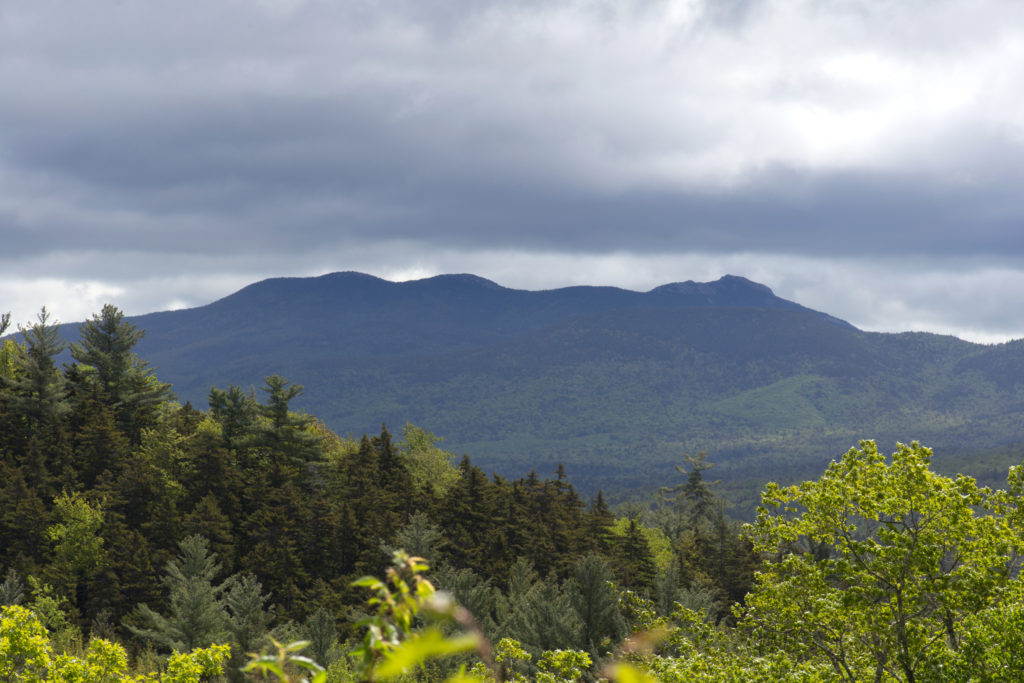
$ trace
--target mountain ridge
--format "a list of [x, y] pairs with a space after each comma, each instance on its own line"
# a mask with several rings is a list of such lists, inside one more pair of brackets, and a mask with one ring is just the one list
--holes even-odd
[[[260, 387], [265, 376], [277, 373], [306, 388], [292, 407], [315, 414], [340, 433], [359, 434], [411, 421], [447, 438], [447, 447], [504, 476], [519, 476], [533, 468], [544, 474], [563, 461], [581, 489], [648, 490], [670, 476], [685, 454], [706, 450], [727, 490], [748, 509], [767, 478], [791, 480], [815, 476], [826, 463], [865, 437], [887, 443], [917, 439], [934, 446], [951, 463], [972, 463], [980, 451], [997, 449], [1004, 460], [1022, 440], [1017, 426], [1024, 420], [1024, 344], [990, 347], [931, 333], [889, 334], [863, 331], [837, 318], [776, 296], [768, 287], [738, 276], [726, 276], [710, 283], [676, 282], [640, 292], [613, 287], [573, 287], [535, 291], [512, 289], [473, 275], [455, 274], [397, 283], [361, 273], [345, 272], [310, 278], [270, 278], [200, 307], [128, 318], [147, 333], [135, 349], [184, 400], [204, 408], [210, 386]], [[66, 326], [64, 338], [75, 338], [73, 326]]]

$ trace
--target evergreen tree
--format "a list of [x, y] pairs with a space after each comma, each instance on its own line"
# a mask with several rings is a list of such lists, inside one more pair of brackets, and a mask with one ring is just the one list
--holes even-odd
[[658, 613], [663, 616], [670, 616], [674, 610], [674, 606], [680, 595], [680, 585], [681, 577], [678, 559], [673, 558], [669, 565], [657, 572], [654, 582], [654, 600]]
[[706, 576], [710, 577], [719, 594], [719, 600], [727, 605], [741, 602], [753, 586], [754, 574], [759, 562], [750, 542], [741, 534], [737, 524], [728, 522], [719, 509], [708, 532], [697, 535], [696, 543], [703, 571]]
[[54, 358], [65, 346], [59, 338], [58, 326], [52, 322], [44, 307], [35, 324], [19, 328], [25, 341], [21, 346], [10, 341], [9, 372], [0, 372], [0, 451], [8, 453], [8, 460], [20, 469], [28, 484], [39, 495], [49, 499], [61, 490], [54, 475], [60, 475], [68, 465], [69, 450], [64, 419], [69, 410], [64, 379], [55, 366]]
[[0, 607], [12, 605], [20, 605], [23, 601], [25, 597], [24, 590], [24, 586], [18, 573], [13, 568], [8, 570], [4, 580], [0, 585]]
[[42, 563], [45, 550], [49, 547], [46, 530], [51, 518], [48, 506], [27, 483], [20, 469], [0, 462], [0, 547], [4, 564], [16, 566], [25, 576], [37, 571], [38, 565]]
[[244, 573], [239, 576], [233, 577], [223, 599], [227, 612], [227, 630], [231, 637], [232, 653], [228, 676], [233, 680], [244, 680], [240, 670], [249, 658], [249, 653], [259, 651], [273, 618], [273, 609], [266, 609], [266, 603], [270, 596], [262, 593], [262, 586], [252, 573]]
[[182, 533], [187, 536], [199, 535], [207, 539], [211, 549], [226, 567], [233, 567], [235, 558], [235, 536], [231, 519], [223, 512], [212, 494], [206, 494], [182, 520], [181, 525]]
[[501, 627], [501, 632], [518, 641], [537, 658], [543, 651], [563, 648], [576, 640], [581, 629], [580, 621], [567, 595], [551, 576], [534, 582], [524, 593], [519, 587], [514, 594], [510, 589], [508, 614]]
[[293, 413], [289, 407], [290, 402], [302, 393], [303, 385], [293, 384], [276, 374], [265, 378], [266, 385], [263, 389], [267, 394], [266, 405], [258, 405], [258, 412], [264, 419], [256, 423], [251, 445], [263, 450], [265, 457], [276, 466], [288, 465], [302, 473], [307, 463], [320, 459], [320, 436], [310, 429], [314, 419], [310, 415]]
[[652, 586], [656, 570], [648, 542], [637, 519], [631, 518], [624, 536], [617, 538], [614, 547], [614, 564], [617, 576], [621, 584], [635, 590], [646, 590]]
[[494, 506], [493, 486], [483, 472], [472, 464], [466, 456], [460, 464], [460, 479], [449, 490], [441, 505], [440, 516], [441, 526], [448, 542], [446, 557], [457, 568], [470, 568], [486, 576], [494, 575], [489, 571], [492, 557], [492, 544], [501, 540], [494, 537], [497, 527]]
[[56, 367], [54, 359], [66, 346], [59, 336], [59, 326], [50, 320], [49, 313], [43, 308], [36, 323], [20, 330], [25, 340], [24, 352], [15, 356], [16, 371], [11, 379], [3, 380], [11, 394], [10, 407], [21, 417], [26, 437], [30, 435], [39, 441], [34, 447], [47, 453], [50, 460], [57, 460], [56, 455], [64, 451], [63, 418], [67, 415], [69, 408], [64, 378]]
[[426, 559], [428, 563], [435, 563], [440, 557], [440, 552], [446, 543], [440, 528], [433, 524], [427, 514], [422, 512], [417, 512], [410, 516], [408, 524], [398, 531], [395, 536], [393, 546], [390, 550], [403, 549], [411, 556], [422, 557]]
[[575, 564], [573, 578], [567, 582], [566, 589], [570, 602], [578, 617], [580, 627], [575, 643], [577, 647], [590, 653], [595, 660], [609, 650], [625, 633], [625, 623], [618, 609], [618, 596], [613, 584], [614, 574], [606, 558], [590, 553], [579, 558]]
[[600, 554], [607, 555], [611, 552], [614, 540], [612, 530], [615, 520], [614, 516], [604, 499], [603, 492], [599, 490], [591, 504], [585, 519], [586, 536], [589, 542], [589, 549]]
[[126, 321], [122, 312], [110, 304], [79, 327], [81, 342], [71, 344], [71, 354], [75, 361], [92, 369], [78, 376], [94, 384], [99, 391], [102, 401], [114, 410], [119, 426], [134, 444], [141, 436], [141, 430], [152, 421], [156, 408], [170, 397], [170, 386], [158, 381], [147, 363], [140, 359], [131, 351], [145, 333]]
[[190, 536], [179, 544], [180, 556], [168, 563], [163, 581], [168, 590], [169, 613], [164, 617], [143, 604], [137, 606], [132, 623], [126, 624], [131, 632], [140, 637], [147, 639], [169, 650], [184, 652], [224, 641], [228, 631], [228, 618], [222, 595], [231, 582], [215, 584], [214, 580], [221, 568], [214, 555], [209, 552], [207, 540], [199, 536]]
[[209, 403], [212, 415], [221, 424], [221, 433], [224, 443], [224, 447], [230, 450], [238, 450], [245, 447], [251, 443], [259, 410], [258, 404], [255, 399], [247, 395], [237, 385], [231, 385], [226, 391], [212, 386], [209, 395]]
[[131, 451], [130, 443], [116, 423], [116, 417], [112, 408], [104, 403], [96, 391], [88, 390], [77, 395], [71, 420], [73, 453], [72, 458], [73, 468], [70, 475], [73, 480], [71, 488], [94, 489], [101, 478], [110, 478]]
[[498, 605], [496, 590], [489, 579], [482, 578], [479, 574], [469, 569], [454, 569], [446, 564], [438, 570], [435, 582], [438, 588], [450, 592], [458, 603], [467, 609], [487, 635], [493, 639], [498, 629], [494, 618]]
[[326, 669], [343, 655], [338, 643], [339, 635], [334, 617], [326, 609], [320, 608], [309, 617], [304, 624], [303, 634], [310, 643], [307, 652], [312, 659]]

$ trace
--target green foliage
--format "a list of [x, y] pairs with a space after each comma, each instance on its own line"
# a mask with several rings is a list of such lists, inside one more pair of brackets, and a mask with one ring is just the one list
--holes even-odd
[[0, 606], [17, 605], [21, 604], [24, 599], [24, 586], [17, 571], [12, 568], [8, 570], [3, 582], [0, 585]]
[[756, 549], [778, 558], [767, 563], [748, 599], [743, 621], [759, 640], [798, 657], [817, 656], [826, 658], [842, 680], [857, 680], [870, 675], [913, 681], [963, 640], [965, 618], [990, 604], [1007, 587], [1017, 537], [1002, 517], [978, 514], [989, 494], [968, 477], [945, 478], [930, 471], [931, 451], [917, 444], [900, 445], [889, 463], [869, 440], [830, 465], [822, 479], [787, 488], [769, 484], [752, 531]]
[[434, 496], [443, 496], [459, 478], [459, 472], [454, 463], [455, 455], [435, 446], [441, 439], [430, 432], [407, 422], [402, 431], [404, 442], [398, 445], [398, 450], [404, 460], [416, 488], [429, 489]]
[[52, 652], [46, 630], [36, 617], [26, 608], [12, 605], [0, 608], [0, 680], [12, 683], [16, 681], [27, 683], [41, 682], [46, 680], [51, 663]]
[[545, 651], [537, 663], [540, 671], [537, 676], [538, 683], [556, 683], [560, 681], [578, 681], [583, 680], [584, 672], [590, 668], [592, 662], [590, 656], [583, 652], [572, 650], [557, 650], [553, 651]]
[[576, 562], [573, 578], [566, 584], [569, 601], [579, 620], [578, 638], [573, 639], [577, 646], [589, 652], [593, 658], [606, 654], [625, 633], [626, 626], [618, 608], [617, 595], [613, 581], [614, 575], [609, 562], [597, 554], [587, 554]]
[[120, 427], [126, 432], [133, 443], [138, 441], [142, 429], [150, 424], [159, 405], [170, 398], [170, 385], [157, 381], [149, 364], [136, 357], [132, 350], [145, 333], [126, 321], [122, 311], [109, 304], [79, 327], [81, 342], [70, 344], [73, 359], [92, 371], [80, 375], [80, 381], [98, 392], [99, 399], [114, 410]]
[[48, 528], [47, 533], [54, 546], [55, 561], [73, 572], [88, 573], [96, 569], [103, 560], [103, 548], [104, 540], [99, 534], [104, 518], [102, 506], [91, 504], [79, 493], [60, 495], [54, 502], [57, 523]]
[[447, 656], [476, 649], [481, 642], [481, 634], [472, 632], [456, 637], [446, 637], [435, 626], [414, 632], [414, 620], [421, 611], [442, 617], [464, 621], [468, 618], [445, 594], [436, 594], [432, 584], [420, 574], [428, 569], [422, 558], [410, 557], [400, 550], [393, 555], [393, 566], [388, 569], [386, 581], [366, 576], [353, 584], [372, 590], [373, 596], [366, 602], [376, 612], [357, 624], [366, 629], [362, 642], [352, 653], [360, 663], [360, 674], [363, 679], [390, 678], [409, 671], [431, 658]]
[[232, 651], [230, 672], [233, 679], [238, 677], [234, 674], [245, 662], [249, 654], [259, 649], [274, 617], [272, 608], [268, 611], [265, 604], [270, 596], [262, 593], [262, 586], [255, 576], [249, 573], [233, 576], [228, 588], [223, 594], [223, 604], [227, 612], [226, 627], [231, 641]]
[[639, 589], [649, 589], [653, 584], [656, 571], [656, 566], [651, 547], [650, 539], [654, 537], [659, 544], [663, 563], [668, 564], [671, 560], [671, 551], [666, 547], [668, 543], [663, 534], [645, 526], [636, 518], [618, 519], [612, 531], [616, 537], [613, 541], [613, 557], [617, 578], [623, 585]]
[[[179, 544], [181, 553], [176, 559], [168, 563], [163, 581], [169, 592], [169, 612], [167, 616], [160, 615], [146, 605], [139, 605], [134, 615], [134, 622], [126, 625], [137, 636], [148, 639], [167, 649], [182, 652], [205, 647], [226, 640], [229, 622], [222, 595], [232, 582], [214, 585], [213, 580], [220, 572], [220, 566], [208, 549], [208, 542], [200, 536], [190, 536]], [[239, 590], [251, 594], [246, 596], [250, 614], [236, 614], [240, 621], [236, 626], [240, 635], [247, 634], [254, 616], [251, 612], [254, 602], [251, 593], [259, 594], [258, 583]], [[243, 623], [243, 617], [251, 623]]]
[[[272, 676], [282, 683], [323, 683], [327, 680], [326, 671], [313, 660], [298, 653], [305, 649], [309, 643], [305, 641], [297, 641], [285, 644], [272, 640], [275, 651], [270, 653], [253, 654], [251, 660], [244, 668], [245, 672], [259, 673], [265, 679]], [[311, 677], [306, 676], [306, 672], [313, 673]]]
[[313, 660], [326, 669], [343, 655], [338, 643], [339, 635], [335, 620], [331, 614], [321, 607], [308, 618], [304, 625], [304, 632], [309, 644], [309, 655]]
[[431, 522], [430, 516], [423, 512], [417, 512], [410, 516], [407, 524], [395, 534], [394, 543], [395, 548], [401, 548], [413, 556], [422, 557], [429, 561], [436, 561], [445, 543], [444, 537], [440, 528]]

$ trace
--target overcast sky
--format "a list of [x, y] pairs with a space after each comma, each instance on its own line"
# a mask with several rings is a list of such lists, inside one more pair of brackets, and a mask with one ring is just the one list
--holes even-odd
[[605, 1], [339, 0], [4, 0], [0, 9], [0, 307], [27, 323], [44, 304], [63, 321], [81, 320], [110, 301], [132, 314], [205, 304], [264, 277], [358, 270], [395, 280], [469, 271], [515, 288], [538, 289], [577, 284], [607, 284], [642, 290], [673, 281], [715, 279], [728, 272], [762, 282], [783, 296], [873, 330], [930, 330], [988, 343], [1024, 336], [1024, 4], [1014, 0], [609, 0]]

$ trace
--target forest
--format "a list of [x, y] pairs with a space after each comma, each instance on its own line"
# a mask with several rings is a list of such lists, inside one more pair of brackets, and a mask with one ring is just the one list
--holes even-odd
[[[115, 306], [104, 306], [68, 343], [45, 311], [0, 350], [0, 681], [396, 680], [553, 681], [1024, 681], [1024, 587], [1018, 574], [1024, 516], [1024, 468], [1010, 468], [1004, 490], [979, 486], [971, 477], [936, 474], [928, 447], [901, 443], [889, 457], [867, 440], [832, 462], [819, 479], [791, 486], [767, 484], [753, 522], [743, 526], [726, 517], [704, 454], [687, 455], [643, 501], [610, 507], [600, 492], [585, 501], [562, 467], [512, 480], [485, 473], [467, 457], [446, 452], [429, 429], [411, 424], [358, 438], [340, 436], [315, 417], [290, 407], [304, 388], [274, 373], [257, 389], [211, 387], [206, 408], [183, 403], [134, 350], [143, 334]], [[66, 347], [73, 362], [57, 365]]]

